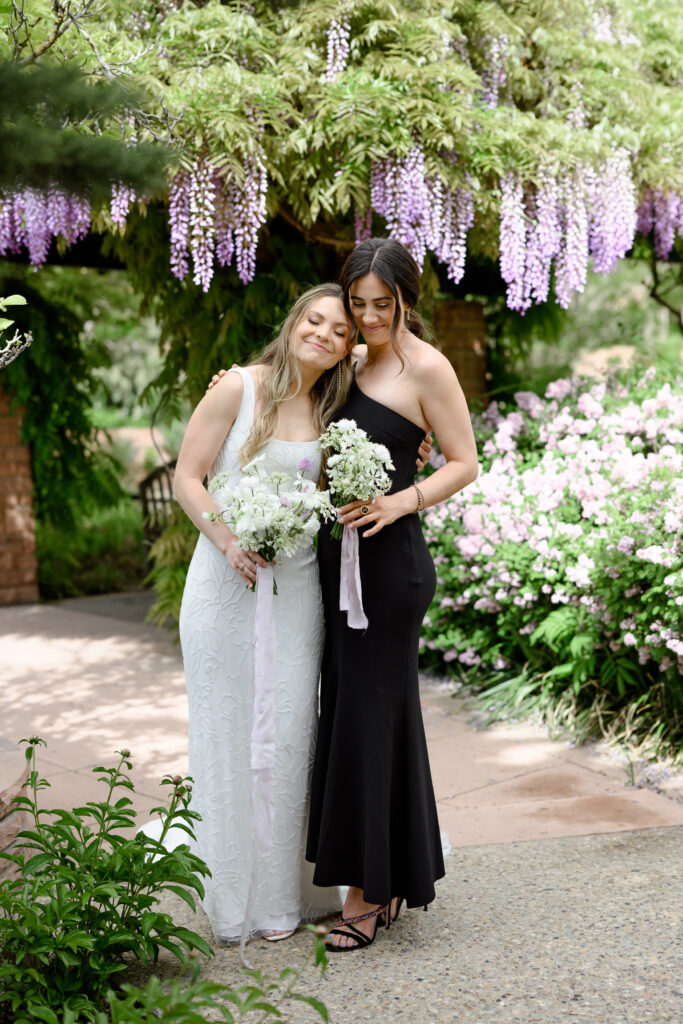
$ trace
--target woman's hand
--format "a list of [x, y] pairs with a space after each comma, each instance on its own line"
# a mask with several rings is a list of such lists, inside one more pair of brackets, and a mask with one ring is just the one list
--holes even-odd
[[418, 457], [416, 461], [418, 471], [422, 470], [424, 466], [429, 460], [433, 443], [431, 432], [425, 433], [425, 435], [418, 449]]
[[242, 550], [238, 545], [237, 538], [229, 536], [226, 541], [223, 553], [231, 567], [245, 582], [248, 587], [253, 587], [257, 576], [257, 566], [264, 568], [269, 564], [256, 552]]
[[372, 536], [404, 515], [416, 512], [417, 500], [416, 491], [412, 487], [390, 495], [384, 495], [368, 502], [358, 501], [347, 504], [338, 510], [340, 521], [344, 524], [348, 523], [352, 529], [368, 526], [372, 527], [363, 531], [361, 536], [365, 538]]
[[[207, 392], [211, 390], [228, 372], [223, 368], [218, 371], [218, 373], [213, 375], [210, 382], [207, 387]], [[234, 369], [239, 365], [234, 363], [231, 368]], [[422, 451], [422, 445], [419, 450]]]

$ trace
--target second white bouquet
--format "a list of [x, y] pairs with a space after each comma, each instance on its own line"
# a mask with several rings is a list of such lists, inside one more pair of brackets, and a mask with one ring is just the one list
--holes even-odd
[[[336, 507], [358, 500], [369, 501], [388, 492], [391, 485], [391, 480], [386, 470], [395, 468], [389, 451], [384, 445], [371, 441], [365, 431], [358, 427], [353, 419], [340, 419], [330, 425], [320, 439], [321, 448], [330, 450], [334, 453], [327, 458], [327, 475], [330, 488]], [[337, 521], [331, 531], [333, 537], [342, 538], [342, 525]]]
[[311, 467], [305, 459], [299, 463], [297, 475], [293, 481], [286, 473], [262, 473], [260, 464], [265, 456], [258, 456], [243, 469], [241, 478], [236, 486], [227, 487], [227, 474], [219, 474], [210, 481], [208, 488], [219, 506], [219, 512], [204, 513], [204, 518], [224, 523], [236, 534], [240, 549], [256, 551], [268, 562], [295, 554], [299, 550], [311, 544], [319, 529], [321, 520], [334, 518], [335, 514], [329, 491], [320, 491], [313, 482], [302, 475]]

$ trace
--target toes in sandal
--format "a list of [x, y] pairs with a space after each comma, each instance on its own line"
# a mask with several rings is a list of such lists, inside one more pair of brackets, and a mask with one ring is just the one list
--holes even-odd
[[290, 937], [295, 933], [296, 929], [291, 929], [282, 931], [264, 930], [261, 933], [261, 937], [271, 942], [275, 942], [284, 940]]
[[[345, 952], [365, 948], [371, 944], [375, 938], [380, 917], [388, 907], [382, 906], [366, 914], [350, 918], [341, 917], [340, 926], [331, 930], [325, 942], [326, 949], [330, 951]], [[374, 926], [370, 937], [354, 926], [355, 924], [374, 918]], [[328, 941], [331, 935], [337, 935], [352, 938], [354, 945], [343, 945]]]

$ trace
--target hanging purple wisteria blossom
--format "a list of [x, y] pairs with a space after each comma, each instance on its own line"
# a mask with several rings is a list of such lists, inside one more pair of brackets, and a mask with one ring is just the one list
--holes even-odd
[[501, 95], [506, 83], [506, 74], [505, 59], [508, 47], [508, 37], [505, 33], [496, 37], [488, 37], [483, 41], [484, 59], [484, 68], [482, 72], [482, 88], [480, 96], [482, 105], [486, 108], [491, 109], [498, 107]]
[[639, 204], [637, 214], [637, 230], [645, 236], [653, 236], [655, 254], [658, 259], [664, 260], [669, 257], [673, 247], [676, 234], [683, 239], [683, 198], [673, 191], [664, 192], [646, 188]]
[[37, 268], [44, 264], [53, 238], [61, 235], [68, 245], [86, 236], [90, 228], [91, 215], [89, 202], [86, 198], [68, 194], [51, 184], [46, 191], [27, 188], [0, 197], [0, 256], [8, 253], [19, 254], [23, 247], [27, 247], [31, 264]]
[[235, 215], [235, 203], [236, 195], [233, 183], [225, 180], [220, 174], [214, 174], [216, 217], [215, 229], [216, 245], [216, 259], [221, 266], [229, 266], [233, 259], [235, 247], [234, 233]]
[[355, 238], [357, 245], [370, 238], [372, 234], [372, 208], [368, 207], [362, 214], [356, 206], [354, 213]]
[[112, 222], [117, 226], [123, 229], [125, 226], [128, 213], [131, 207], [136, 200], [136, 192], [131, 188], [122, 184], [114, 184], [112, 187], [112, 197], [110, 209]]
[[325, 76], [326, 80], [331, 81], [346, 68], [350, 49], [349, 45], [350, 27], [349, 22], [336, 19], [331, 22], [327, 39], [327, 68]]
[[547, 301], [550, 285], [550, 278], [552, 261], [559, 251], [562, 238], [560, 219], [559, 187], [555, 175], [547, 168], [541, 168], [535, 189], [528, 189], [526, 205], [530, 221], [527, 225], [526, 234], [526, 265], [521, 310], [528, 309], [532, 302], [541, 303]]
[[189, 183], [189, 173], [180, 170], [171, 180], [169, 190], [170, 261], [171, 271], [179, 280], [183, 280], [189, 269], [189, 220], [190, 214]]
[[560, 186], [562, 198], [562, 214], [563, 242], [555, 262], [555, 286], [557, 301], [562, 308], [568, 307], [571, 296], [574, 291], [583, 291], [587, 274], [589, 254], [589, 232], [587, 203], [580, 170], [561, 175]]
[[507, 304], [511, 309], [522, 310], [524, 306], [524, 285], [526, 250], [525, 241], [526, 229], [523, 185], [518, 176], [511, 172], [501, 179], [500, 265], [501, 275], [507, 286]]
[[235, 258], [238, 275], [245, 285], [255, 276], [256, 252], [259, 231], [266, 219], [267, 174], [263, 158], [258, 154], [246, 158], [244, 166], [244, 179], [241, 184], [235, 186], [233, 204], [235, 215]]
[[213, 169], [207, 159], [200, 159], [195, 164], [190, 174], [189, 187], [189, 207], [190, 235], [189, 244], [193, 262], [193, 279], [195, 284], [202, 287], [203, 291], [207, 292], [213, 275], [214, 242], [215, 238], [215, 190]]
[[31, 264], [37, 268], [44, 265], [52, 238], [47, 219], [47, 204], [45, 194], [33, 188], [27, 188], [23, 194], [25, 231], [25, 236]]
[[654, 240], [655, 253], [658, 259], [667, 259], [673, 247], [676, 230], [681, 234], [683, 226], [681, 222], [683, 215], [683, 205], [680, 198], [675, 192], [671, 191], [665, 193], [655, 191], [653, 200]]
[[589, 246], [593, 261], [593, 268], [597, 273], [606, 274], [612, 271], [620, 259], [624, 258], [632, 246], [637, 222], [635, 191], [630, 171], [629, 155], [622, 149], [618, 149], [606, 162], [600, 175], [592, 168], [586, 168], [584, 174], [589, 212]]
[[[524, 313], [533, 302], [547, 302], [551, 270], [554, 264], [557, 303], [566, 308], [573, 293], [583, 291], [590, 257], [596, 272], [606, 274], [631, 250], [637, 223], [635, 195], [628, 153], [620, 148], [598, 168], [583, 164], [559, 174], [551, 167], [540, 168], [536, 183], [523, 184], [514, 174], [507, 175], [501, 182], [501, 224], [500, 245], [501, 273], [508, 286], [507, 306]], [[643, 226], [652, 223], [652, 214], [644, 210], [639, 220]]]
[[431, 250], [446, 264], [449, 276], [457, 283], [464, 273], [466, 235], [473, 222], [473, 203], [471, 193], [466, 189], [448, 189], [440, 179], [426, 175], [424, 155], [419, 147], [414, 147], [405, 158], [387, 159], [374, 162], [371, 167], [370, 192], [372, 209], [385, 219], [389, 235], [407, 247], [422, 270], [427, 250]]
[[262, 157], [258, 154], [248, 156], [244, 163], [244, 175], [241, 182], [217, 172], [206, 159], [197, 162], [189, 173], [180, 171], [172, 180], [169, 192], [169, 214], [171, 242], [171, 270], [181, 280], [188, 274], [190, 253], [193, 261], [193, 280], [207, 292], [214, 272], [214, 257], [221, 266], [229, 266], [234, 260], [239, 277], [245, 285], [254, 278], [256, 266], [256, 251], [259, 231], [266, 219], [267, 172]]
[[648, 188], [645, 190], [637, 211], [637, 228], [638, 232], [647, 237], [653, 229], [654, 225], [654, 196], [652, 190]]

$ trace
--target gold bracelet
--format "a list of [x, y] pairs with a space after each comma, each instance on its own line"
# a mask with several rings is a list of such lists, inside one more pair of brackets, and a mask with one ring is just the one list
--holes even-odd
[[423, 495], [420, 489], [414, 482], [412, 486], [416, 489], [418, 500], [416, 511], [417, 512], [424, 510], [425, 506]]

